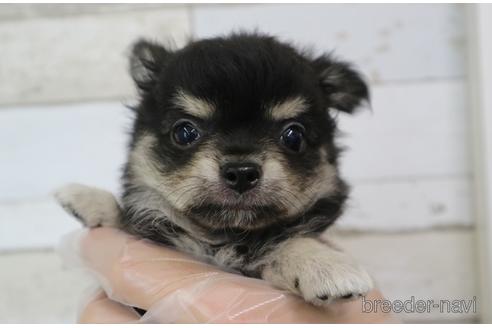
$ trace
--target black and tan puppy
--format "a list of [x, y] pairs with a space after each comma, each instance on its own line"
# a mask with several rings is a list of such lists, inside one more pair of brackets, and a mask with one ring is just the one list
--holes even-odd
[[140, 92], [140, 103], [135, 109], [136, 116], [123, 181], [124, 191], [120, 205], [108, 192], [79, 185], [69, 185], [56, 194], [62, 205], [89, 226], [109, 225], [116, 226], [132, 234], [172, 246], [218, 265], [270, 281], [274, 285], [300, 295], [309, 302], [320, 305], [338, 298], [347, 298], [365, 294], [373, 287], [369, 275], [341, 251], [317, 237], [342, 214], [348, 188], [338, 175], [337, 160], [340, 152], [335, 143], [336, 125], [333, 115], [336, 111], [351, 112], [368, 98], [368, 88], [359, 75], [348, 64], [337, 61], [326, 55], [315, 58], [269, 36], [253, 34], [237, 34], [226, 37], [192, 42], [180, 50], [172, 51], [155, 43], [140, 41], [133, 48], [131, 60], [131, 74]]

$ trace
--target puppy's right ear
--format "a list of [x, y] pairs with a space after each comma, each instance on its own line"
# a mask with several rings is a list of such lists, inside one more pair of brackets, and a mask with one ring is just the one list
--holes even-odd
[[172, 54], [172, 52], [164, 47], [156, 43], [141, 39], [134, 44], [131, 51], [130, 60], [130, 73], [140, 92], [146, 92], [152, 89], [156, 81], [159, 74]]

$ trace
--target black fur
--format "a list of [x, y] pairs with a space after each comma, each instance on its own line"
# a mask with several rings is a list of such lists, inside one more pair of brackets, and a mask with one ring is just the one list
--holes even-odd
[[[135, 44], [131, 60], [131, 73], [140, 92], [141, 100], [135, 109], [136, 115], [129, 152], [134, 151], [137, 141], [145, 134], [155, 135], [158, 141], [152, 148], [150, 158], [164, 175], [172, 176], [191, 163], [196, 153], [210, 141], [214, 141], [217, 151], [224, 156], [254, 154], [260, 158], [266, 156], [266, 145], [271, 145], [288, 169], [288, 174], [306, 182], [316, 178], [317, 170], [325, 160], [336, 169], [340, 150], [335, 144], [336, 122], [329, 110], [336, 110], [351, 113], [360, 103], [369, 99], [368, 89], [360, 75], [347, 64], [325, 55], [316, 58], [270, 36], [245, 33], [194, 42], [179, 50], [173, 51], [157, 44], [144, 41]], [[159, 192], [137, 182], [129, 163], [125, 170], [123, 203], [125, 212], [123, 226], [129, 232], [160, 242], [181, 247], [177, 240], [186, 235], [202, 248], [204, 252], [195, 255], [211, 257], [223, 247], [234, 246], [240, 264], [233, 268], [252, 276], [259, 276], [262, 267], [253, 265], [278, 243], [294, 236], [315, 236], [321, 233], [339, 217], [348, 194], [348, 188], [341, 178], [335, 177], [330, 183], [336, 185], [335, 191], [316, 200], [293, 217], [287, 217], [284, 209], [272, 199], [270, 204], [255, 208], [258, 226], [224, 226], [224, 221], [216, 222], [222, 205], [215, 202], [197, 204], [181, 215], [190, 221], [186, 227], [169, 221], [169, 214], [152, 209], [144, 214], [135, 207], [134, 197], [138, 192], [143, 196]], [[278, 146], [279, 134], [287, 122], [278, 122], [264, 118], [266, 105], [301, 95], [308, 102], [309, 110], [294, 119], [305, 126], [306, 150], [301, 154], [293, 154]], [[216, 111], [210, 120], [200, 120], [183, 113], [172, 101], [177, 90], [183, 90], [196, 97], [214, 104]], [[187, 150], [176, 146], [170, 138], [174, 122], [184, 117], [195, 121], [202, 132], [202, 138]], [[320, 149], [325, 149], [326, 159], [320, 156]], [[310, 186], [302, 186], [307, 190]]]

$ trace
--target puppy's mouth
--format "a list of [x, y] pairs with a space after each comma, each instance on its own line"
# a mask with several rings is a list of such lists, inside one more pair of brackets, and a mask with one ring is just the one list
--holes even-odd
[[276, 205], [258, 201], [257, 197], [246, 197], [242, 195], [239, 197], [224, 198], [220, 201], [216, 200], [196, 205], [189, 209], [189, 217], [199, 225], [210, 228], [237, 228], [252, 229], [264, 227], [270, 224], [276, 219], [282, 216], [284, 211]]
[[286, 203], [271, 184], [260, 184], [250, 190], [239, 192], [234, 191], [222, 184], [204, 184], [202, 190], [194, 195], [187, 204], [187, 206], [181, 209], [187, 218], [196, 224], [208, 229], [219, 229], [232, 228], [252, 230], [266, 227], [281, 220], [289, 215], [289, 208]]

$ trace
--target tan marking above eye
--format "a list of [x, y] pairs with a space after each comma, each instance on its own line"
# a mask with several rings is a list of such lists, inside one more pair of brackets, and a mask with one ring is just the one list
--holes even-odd
[[302, 97], [298, 96], [299, 97], [290, 98], [286, 100], [277, 103], [269, 107], [267, 111], [267, 116], [272, 119], [279, 121], [294, 118], [307, 111], [308, 107], [306, 99]]
[[173, 101], [174, 104], [181, 109], [186, 113], [192, 116], [203, 119], [208, 119], [212, 117], [216, 109], [214, 105], [210, 102], [204, 99], [196, 97], [192, 95], [181, 89], [179, 89], [174, 96]]

